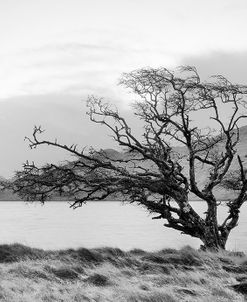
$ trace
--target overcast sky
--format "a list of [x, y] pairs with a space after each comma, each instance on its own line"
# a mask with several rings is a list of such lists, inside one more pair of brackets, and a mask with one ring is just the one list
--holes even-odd
[[62, 159], [65, 155], [52, 150], [29, 151], [27, 144], [22, 140], [27, 135], [31, 135], [33, 124], [42, 124], [46, 128], [48, 137], [57, 137], [64, 142], [101, 147], [114, 147], [110, 139], [105, 137], [102, 130], [89, 123], [85, 115], [84, 101], [88, 94], [96, 94], [114, 102], [128, 115], [128, 104], [130, 99], [117, 84], [121, 73], [148, 66], [155, 67], [162, 66], [172, 68], [182, 64], [194, 65], [204, 77], [214, 74], [223, 74], [234, 82], [247, 83], [247, 41], [246, 37], [247, 23], [247, 0], [180, 0], [174, 1], [160, 0], [12, 0], [0, 1], [0, 134], [2, 142], [2, 150], [0, 160], [0, 175], [10, 177], [15, 169], [20, 169], [21, 163], [28, 159], [42, 162]]

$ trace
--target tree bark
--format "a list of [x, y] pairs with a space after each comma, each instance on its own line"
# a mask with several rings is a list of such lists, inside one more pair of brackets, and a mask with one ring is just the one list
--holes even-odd
[[205, 226], [202, 238], [200, 239], [203, 241], [204, 245], [204, 249], [210, 250], [217, 251], [221, 249], [225, 249], [225, 248], [226, 243], [228, 235], [227, 237], [222, 234], [221, 233], [219, 229], [217, 215], [217, 208], [216, 201], [217, 200], [213, 199], [211, 201], [207, 201], [208, 205], [208, 209], [205, 221]]
[[201, 238], [202, 241], [204, 245], [200, 247], [205, 250], [215, 251], [218, 251], [222, 249], [224, 250], [225, 249], [226, 241], [224, 237], [214, 232], [212, 232], [212, 227], [206, 227], [205, 230], [203, 238]]

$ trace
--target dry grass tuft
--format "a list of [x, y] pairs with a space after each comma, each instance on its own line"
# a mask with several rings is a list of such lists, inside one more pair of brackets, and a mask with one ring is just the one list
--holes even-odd
[[100, 274], [96, 273], [92, 275], [85, 280], [85, 281], [90, 283], [96, 286], [107, 286], [112, 284], [107, 276]]
[[63, 266], [61, 267], [56, 268], [50, 267], [48, 267], [48, 270], [49, 272], [54, 274], [57, 278], [64, 279], [69, 279], [71, 280], [76, 279], [80, 276], [79, 275], [76, 271], [69, 267]]
[[60, 251], [43, 251], [16, 244], [0, 246], [0, 276], [1, 280], [0, 287], [0, 301], [7, 302], [57, 302], [81, 302], [86, 301], [111, 302], [115, 301], [122, 302], [164, 302], [187, 301], [194, 302], [198, 301], [207, 302], [211, 301], [228, 302], [245, 302], [245, 291], [247, 259], [243, 254], [231, 253], [223, 251], [216, 254], [207, 252], [199, 251], [186, 247], [180, 250], [168, 249], [150, 253], [139, 249], [126, 252], [116, 248], [107, 248], [89, 249], [81, 248], [76, 250], [72, 249]]
[[46, 252], [40, 249], [36, 249], [24, 246], [25, 245], [17, 244], [12, 244], [8, 245], [7, 244], [3, 245], [0, 245], [0, 263], [13, 262], [21, 260], [26, 258], [33, 259], [37, 259], [44, 258], [46, 254]]
[[135, 292], [130, 294], [126, 297], [126, 301], [129, 302], [141, 302], [139, 301], [146, 302], [177, 302], [177, 300], [171, 295], [163, 291], [156, 290], [152, 292]]

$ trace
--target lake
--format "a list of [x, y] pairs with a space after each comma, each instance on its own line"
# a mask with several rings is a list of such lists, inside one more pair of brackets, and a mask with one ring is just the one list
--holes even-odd
[[[201, 244], [200, 240], [191, 237], [186, 235], [182, 235], [177, 231], [163, 227], [164, 220], [152, 220], [150, 215], [142, 208], [136, 205], [124, 204], [120, 202], [90, 202], [75, 210], [70, 209], [68, 203], [64, 202], [48, 202], [44, 205], [37, 203], [11, 202], [0, 202], [0, 243], [12, 243], [17, 242], [26, 245], [46, 249], [59, 249], [85, 247], [89, 248], [106, 246], [117, 247], [126, 250], [137, 248], [151, 251], [169, 247], [172, 248], [180, 248], [188, 244], [197, 249]], [[239, 250], [247, 252], [247, 206], [244, 204], [240, 218], [239, 226], [232, 232], [228, 241], [227, 248], [231, 250]], [[205, 210], [205, 205], [201, 202], [192, 202], [192, 206], [202, 215]], [[220, 210], [220, 219], [223, 220], [223, 214], [227, 212], [227, 208], [221, 205]]]

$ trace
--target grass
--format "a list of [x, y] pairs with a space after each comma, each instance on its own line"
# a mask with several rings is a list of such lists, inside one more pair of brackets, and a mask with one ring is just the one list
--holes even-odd
[[12, 302], [54, 302], [58, 301], [77, 302], [91, 301], [104, 302], [142, 302], [167, 302], [186, 301], [190, 302], [197, 301], [208, 302], [214, 301], [224, 302], [245, 301], [247, 290], [247, 258], [243, 253], [221, 252], [216, 254], [208, 252], [199, 251], [186, 247], [180, 250], [166, 249], [155, 252], [147, 252], [137, 249], [126, 252], [119, 249], [109, 248], [88, 249], [82, 248], [76, 250], [72, 249], [57, 251], [46, 251], [38, 249], [34, 249], [18, 244], [0, 246], [0, 301]]

